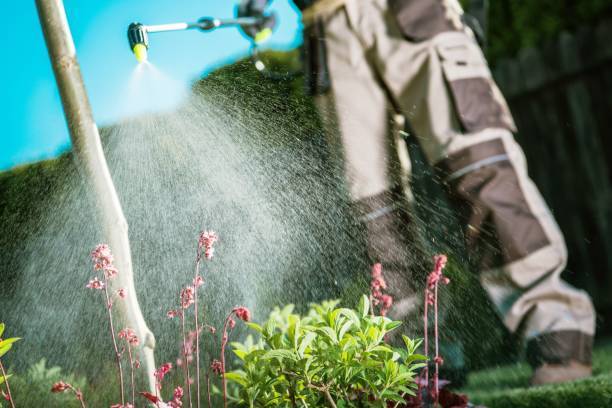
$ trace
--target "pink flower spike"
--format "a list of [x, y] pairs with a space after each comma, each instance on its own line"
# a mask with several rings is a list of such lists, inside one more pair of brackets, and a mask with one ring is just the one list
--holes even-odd
[[223, 370], [223, 366], [221, 362], [220, 361], [215, 359], [216, 360], [213, 360], [211, 364], [211, 368], [213, 372], [214, 373], [218, 375], [222, 374]]
[[251, 320], [251, 314], [248, 308], [247, 308], [243, 306], [239, 306], [241, 307], [237, 307], [233, 310], [236, 316], [237, 317], [241, 320], [248, 322]]
[[198, 247], [199, 251], [204, 250], [204, 254], [206, 259], [211, 260], [213, 256], [214, 250], [213, 246], [218, 240], [217, 234], [213, 231], [201, 231], [198, 241]]
[[439, 254], [434, 256], [434, 261], [435, 265], [434, 270], [438, 273], [440, 273], [447, 263], [447, 256], [443, 254]]
[[94, 277], [94, 279], [90, 280], [88, 284], [87, 283], [86, 288], [93, 289], [101, 290], [104, 289], [104, 282], [100, 281], [97, 277]]
[[381, 278], [382, 276], [382, 265], [381, 263], [377, 263], [373, 265], [371, 273], [372, 278]]
[[63, 392], [67, 390], [71, 387], [70, 384], [64, 382], [64, 381], [60, 381], [53, 384], [51, 390], [52, 393], [58, 393]]
[[195, 299], [194, 298], [194, 287], [192, 286], [188, 286], [181, 290], [180, 296], [181, 300], [181, 305], [183, 309], [187, 309], [190, 305], [194, 303]]
[[110, 266], [112, 266], [113, 258], [111, 251], [107, 244], [98, 244], [91, 253], [91, 257], [94, 264], [94, 269], [99, 270], [104, 269]]
[[166, 314], [169, 319], [175, 318], [178, 314], [179, 313], [175, 310], [171, 310], [166, 313], [168, 314]]
[[183, 388], [179, 386], [177, 386], [174, 391], [173, 395], [174, 399], [180, 399], [183, 397], [184, 393]]
[[199, 274], [193, 281], [193, 286], [197, 288], [198, 287], [204, 284], [204, 280]]
[[139, 345], [139, 339], [134, 330], [130, 328], [124, 328], [118, 333], [118, 337], [121, 338], [125, 339], [130, 345], [135, 347]]
[[125, 299], [127, 297], [127, 293], [125, 289], [123, 288], [117, 290], [117, 294], [120, 298]]
[[229, 319], [228, 317], [228, 325], [230, 329], [233, 329], [234, 328], [236, 324], [235, 320], [230, 317]]

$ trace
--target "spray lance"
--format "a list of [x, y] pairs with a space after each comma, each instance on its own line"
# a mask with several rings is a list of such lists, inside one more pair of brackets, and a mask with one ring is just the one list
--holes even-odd
[[136, 22], [131, 23], [128, 28], [127, 33], [130, 49], [134, 54], [138, 62], [146, 62], [149, 46], [148, 34], [152, 33], [197, 29], [203, 32], [209, 32], [215, 29], [223, 27], [240, 27], [244, 30], [249, 30], [258, 32], [253, 39], [256, 44], [264, 41], [272, 34], [272, 30], [275, 24], [275, 14], [262, 15], [256, 16], [249, 16], [226, 19], [222, 19], [210, 17], [203, 17], [195, 22], [184, 22], [154, 25], [146, 25]]

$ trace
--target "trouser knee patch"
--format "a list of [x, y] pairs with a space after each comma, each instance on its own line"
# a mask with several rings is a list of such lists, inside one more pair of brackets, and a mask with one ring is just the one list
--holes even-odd
[[552, 364], [565, 364], [572, 360], [585, 364], [590, 365], [592, 361], [593, 336], [584, 333], [576, 330], [567, 330], [548, 333], [543, 334], [528, 341], [527, 346], [527, 360], [532, 367], [537, 367], [545, 363]]
[[437, 166], [447, 181], [452, 199], [458, 207], [464, 226], [468, 249], [477, 251], [481, 262], [481, 267], [485, 270], [501, 266], [520, 259], [550, 244], [549, 240], [540, 221], [529, 205], [517, 173], [506, 152], [502, 140], [496, 139], [466, 148], [452, 155]]

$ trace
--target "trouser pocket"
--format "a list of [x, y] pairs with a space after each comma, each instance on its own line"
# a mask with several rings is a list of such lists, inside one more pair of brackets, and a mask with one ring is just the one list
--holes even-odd
[[330, 80], [327, 59], [327, 50], [325, 38], [325, 30], [323, 21], [316, 20], [304, 28], [304, 44], [302, 50], [302, 55], [304, 63], [304, 70], [306, 93], [313, 96], [325, 94], [330, 88]]
[[465, 132], [476, 132], [488, 128], [504, 128], [514, 132], [516, 128], [508, 107], [501, 93], [494, 82], [485, 59], [478, 45], [466, 33], [447, 33], [439, 36], [435, 41], [435, 47], [441, 62], [443, 74], [447, 83], [458, 118]]
[[[453, 154], [437, 165], [442, 177], [446, 179], [450, 188], [451, 197], [459, 211], [464, 227], [468, 249], [474, 259], [478, 259], [481, 271], [495, 269], [522, 259], [551, 244], [539, 217], [530, 206], [520, 181], [519, 176], [501, 140], [494, 139], [468, 147]], [[551, 267], [555, 267], [559, 263], [555, 261]]]
[[429, 39], [442, 32], [462, 30], [463, 26], [461, 19], [462, 10], [456, 0], [389, 0], [388, 3], [389, 8], [396, 20], [401, 33], [410, 41], [417, 42]]

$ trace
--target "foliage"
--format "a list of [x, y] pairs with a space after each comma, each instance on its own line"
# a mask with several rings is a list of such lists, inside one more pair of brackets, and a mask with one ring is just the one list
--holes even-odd
[[[7, 373], [0, 359], [0, 396], [8, 402], [10, 406], [14, 408], [14, 399], [13, 399], [9, 383], [9, 379], [11, 375]], [[0, 322], [0, 357], [4, 356], [12, 347], [14, 343], [21, 338], [14, 337], [5, 339], [1, 339], [5, 329], [5, 324]]]
[[[592, 24], [612, 15], [612, 3], [608, 0], [543, 0], [539, 1], [519, 0], [489, 0], [488, 47], [487, 52], [490, 61], [494, 62], [500, 58], [515, 56], [521, 48], [535, 46], [555, 37], [562, 31], [576, 31], [579, 27]], [[464, 1], [468, 9], [470, 0]]]
[[16, 375], [11, 378], [11, 387], [13, 391], [16, 406], [32, 406], [53, 408], [54, 407], [76, 407], [80, 406], [79, 402], [75, 400], [74, 396], [70, 394], [59, 394], [49, 398], [49, 391], [53, 384], [61, 380], [68, 382], [81, 389], [86, 389], [86, 381], [84, 377], [74, 375], [63, 372], [62, 368], [58, 366], [48, 366], [45, 358], [30, 366], [24, 375]]
[[384, 342], [387, 335], [402, 324], [382, 316], [370, 315], [370, 304], [367, 296], [363, 296], [357, 310], [337, 307], [338, 301], [329, 301], [313, 305], [305, 317], [294, 314], [292, 305], [274, 311], [263, 326], [253, 323], [247, 323], [261, 338], [255, 343], [250, 335], [244, 343], [232, 343], [234, 353], [241, 360], [242, 368], [226, 374], [227, 378], [238, 386], [234, 398], [239, 404], [251, 407], [289, 407], [302, 406], [317, 407], [324, 406], [353, 407], [386, 407], [386, 401], [404, 401], [404, 394], [414, 395], [416, 370], [424, 366], [426, 357], [415, 353], [421, 343], [403, 336], [405, 348], [393, 348]]
[[529, 381], [531, 370], [527, 364], [521, 363], [484, 370], [470, 374], [468, 386], [461, 391], [469, 394], [474, 403], [492, 407], [519, 407], [528, 408], [551, 407], [567, 408], [580, 407], [609, 407], [612, 396], [612, 342], [595, 348], [593, 359], [594, 377], [570, 383], [549, 385], [537, 387], [529, 387]]

